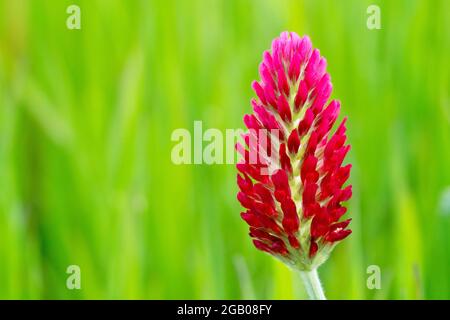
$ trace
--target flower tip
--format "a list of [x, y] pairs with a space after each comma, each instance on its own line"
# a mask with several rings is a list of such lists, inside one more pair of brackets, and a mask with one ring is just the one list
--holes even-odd
[[304, 35], [302, 38], [302, 41], [305, 43], [310, 43], [312, 44], [310, 37], [308, 35]]

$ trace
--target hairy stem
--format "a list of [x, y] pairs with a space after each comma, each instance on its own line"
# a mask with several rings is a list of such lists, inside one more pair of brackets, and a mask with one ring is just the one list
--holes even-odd
[[318, 276], [317, 269], [314, 269], [310, 271], [300, 271], [300, 274], [307, 292], [311, 300], [326, 300], [323, 289], [322, 288], [319, 277]]

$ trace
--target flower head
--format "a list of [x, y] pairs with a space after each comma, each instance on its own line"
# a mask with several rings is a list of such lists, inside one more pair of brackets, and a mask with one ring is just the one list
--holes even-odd
[[264, 53], [259, 69], [261, 81], [251, 84], [258, 98], [252, 100], [253, 113], [244, 116], [244, 123], [249, 130], [243, 135], [244, 143], [236, 146], [243, 159], [237, 165], [238, 170], [237, 181], [240, 189], [237, 198], [246, 210], [240, 214], [250, 227], [250, 235], [256, 248], [269, 253], [291, 266], [301, 270], [313, 270], [325, 261], [337, 242], [347, 237], [351, 232], [348, 228], [351, 219], [341, 221], [341, 217], [346, 213], [346, 208], [341, 205], [352, 196], [352, 187], [344, 185], [350, 174], [351, 165], [343, 165], [343, 161], [350, 148], [346, 143], [346, 117], [338, 126], [336, 130], [332, 130], [340, 111], [340, 101], [333, 100], [327, 105], [332, 89], [329, 75], [326, 71], [326, 62], [317, 49], [313, 49], [308, 36], [301, 38], [295, 33], [283, 32], [280, 37], [273, 41], [271, 50]]

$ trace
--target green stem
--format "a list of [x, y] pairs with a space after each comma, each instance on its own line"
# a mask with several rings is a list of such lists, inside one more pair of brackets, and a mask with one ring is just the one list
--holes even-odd
[[300, 271], [300, 274], [304, 284], [307, 292], [311, 300], [326, 300], [323, 289], [322, 288], [319, 277], [318, 276], [317, 269], [314, 269], [310, 271]]

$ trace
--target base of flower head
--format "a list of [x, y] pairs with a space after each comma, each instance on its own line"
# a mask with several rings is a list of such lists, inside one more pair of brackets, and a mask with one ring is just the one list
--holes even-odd
[[292, 247], [289, 243], [287, 246], [287, 252], [282, 254], [278, 253], [270, 253], [274, 256], [286, 264], [292, 269], [299, 271], [303, 271], [307, 272], [316, 269], [322, 265], [328, 258], [336, 245], [336, 242], [330, 242], [323, 239], [319, 239], [316, 241], [312, 241], [309, 232], [311, 221], [311, 219], [304, 221], [298, 233], [297, 239], [299, 244], [297, 247]]

